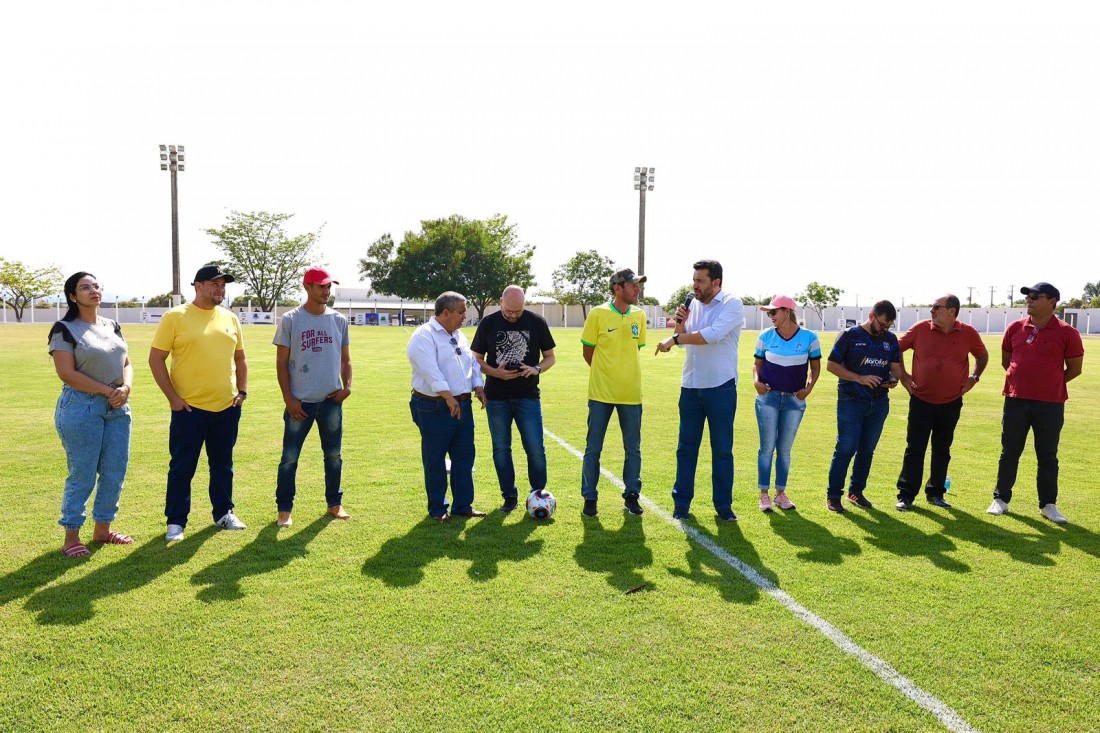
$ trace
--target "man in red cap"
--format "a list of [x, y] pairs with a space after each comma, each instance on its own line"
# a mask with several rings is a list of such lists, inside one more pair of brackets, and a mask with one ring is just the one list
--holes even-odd
[[351, 394], [352, 368], [350, 357], [347, 318], [328, 306], [332, 284], [339, 284], [324, 268], [312, 267], [305, 271], [303, 285], [306, 292], [306, 302], [282, 315], [273, 343], [277, 346], [276, 361], [277, 377], [285, 404], [283, 450], [278, 470], [276, 497], [278, 515], [277, 526], [284, 527], [292, 525], [291, 513], [296, 492], [296, 472], [301, 449], [313, 423], [317, 424], [324, 459], [325, 491], [328, 513], [336, 519], [347, 519], [351, 516], [343, 509], [341, 483], [342, 403]]
[[1064, 420], [1064, 404], [1068, 399], [1067, 383], [1081, 374], [1084, 353], [1080, 334], [1076, 329], [1058, 318], [1055, 311], [1061, 293], [1049, 283], [1041, 282], [1020, 291], [1027, 297], [1027, 317], [1008, 325], [1002, 341], [1002, 365], [1006, 372], [1002, 426], [1002, 447], [994, 498], [987, 512], [996, 515], [1007, 514], [1019, 463], [1029, 430], [1033, 433], [1037, 464], [1037, 484], [1040, 513], [1050, 521], [1064, 524], [1067, 520], [1056, 507], [1058, 491], [1058, 445]]

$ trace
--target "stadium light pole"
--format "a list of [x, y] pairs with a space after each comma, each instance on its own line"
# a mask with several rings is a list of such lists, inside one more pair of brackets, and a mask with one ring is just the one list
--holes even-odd
[[160, 166], [162, 171], [166, 170], [170, 172], [171, 186], [171, 218], [172, 240], [172, 306], [178, 306], [182, 301], [182, 296], [180, 280], [179, 236], [177, 171], [185, 171], [185, 145], [168, 145], [160, 144]]
[[637, 274], [645, 275], [645, 210], [646, 192], [654, 190], [655, 168], [647, 167], [635, 167], [634, 189], [639, 191], [639, 228], [638, 251], [638, 265]]

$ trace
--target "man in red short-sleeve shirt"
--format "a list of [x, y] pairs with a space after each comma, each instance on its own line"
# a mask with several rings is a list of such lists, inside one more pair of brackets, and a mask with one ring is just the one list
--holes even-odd
[[1083, 347], [1079, 331], [1056, 317], [1055, 309], [1061, 293], [1050, 283], [1041, 282], [1020, 291], [1027, 296], [1027, 317], [1009, 325], [1002, 341], [1002, 365], [1006, 370], [1002, 432], [1002, 450], [993, 502], [986, 512], [997, 515], [1006, 514], [1016, 478], [1019, 458], [1024, 448], [1028, 431], [1032, 430], [1037, 461], [1037, 484], [1040, 514], [1053, 522], [1064, 523], [1068, 520], [1056, 508], [1058, 489], [1058, 444], [1064, 420], [1064, 404], [1068, 399], [1067, 383], [1082, 373]]
[[[944, 494], [954, 432], [960, 417], [964, 395], [976, 385], [989, 360], [988, 351], [976, 330], [970, 325], [957, 320], [961, 304], [957, 296], [949, 294], [937, 299], [931, 308], [931, 319], [918, 322], [899, 339], [900, 351], [913, 350], [906, 449], [897, 485], [898, 491], [896, 508], [900, 511], [909, 510], [921, 487], [925, 456], [930, 439], [932, 445], [929, 481], [924, 486], [928, 503], [949, 509]], [[970, 369], [970, 355], [974, 355], [974, 370]]]

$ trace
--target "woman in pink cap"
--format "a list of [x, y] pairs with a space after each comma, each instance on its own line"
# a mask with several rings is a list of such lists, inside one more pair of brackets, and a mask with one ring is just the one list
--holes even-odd
[[760, 510], [766, 512], [773, 510], [773, 502], [769, 494], [774, 453], [775, 459], [775, 491], [774, 504], [787, 511], [796, 508], [786, 493], [790, 464], [790, 452], [806, 407], [805, 401], [819, 378], [821, 354], [820, 344], [816, 333], [799, 327], [795, 314], [796, 303], [791, 297], [776, 295], [768, 305], [760, 307], [771, 319], [773, 327], [761, 333], [756, 345], [753, 378], [758, 395], [754, 403], [760, 437], [760, 448], [758, 454], [758, 485], [760, 492]]

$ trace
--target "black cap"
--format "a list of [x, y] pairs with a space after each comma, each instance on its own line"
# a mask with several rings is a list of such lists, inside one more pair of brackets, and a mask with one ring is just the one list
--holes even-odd
[[610, 279], [610, 284], [637, 283], [644, 283], [648, 279], [644, 276], [636, 275], [632, 269], [627, 268], [615, 272]]
[[1049, 283], [1045, 282], [1038, 282], [1034, 286], [1021, 288], [1021, 294], [1028, 295], [1032, 293], [1036, 293], [1047, 296], [1056, 301], [1060, 300], [1060, 294], [1059, 290]]
[[223, 279], [227, 283], [231, 283], [235, 281], [234, 277], [220, 271], [220, 268], [214, 265], [208, 265], [199, 269], [196, 274], [192, 285], [198, 283], [218, 279]]

